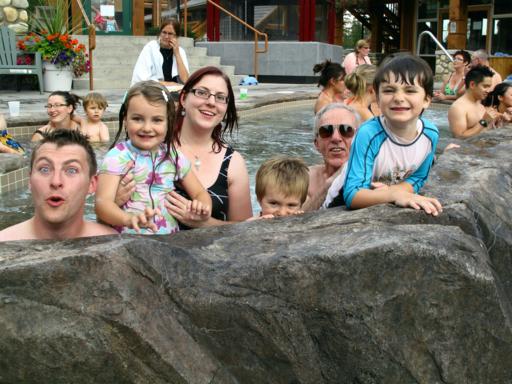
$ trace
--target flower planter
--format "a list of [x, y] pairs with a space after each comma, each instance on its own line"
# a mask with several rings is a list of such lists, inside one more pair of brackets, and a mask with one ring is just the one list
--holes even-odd
[[71, 66], [65, 67], [59, 67], [51, 63], [43, 62], [43, 81], [44, 91], [48, 92], [59, 91], [70, 91], [72, 86], [73, 74]]

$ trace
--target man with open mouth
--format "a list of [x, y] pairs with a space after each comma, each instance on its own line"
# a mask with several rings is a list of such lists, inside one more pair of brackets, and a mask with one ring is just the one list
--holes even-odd
[[29, 184], [34, 205], [34, 215], [31, 219], [7, 228], [0, 232], [0, 241], [35, 239], [53, 239], [57, 240], [82, 237], [117, 234], [112, 228], [98, 223], [84, 220], [84, 206], [87, 195], [95, 192], [97, 180], [96, 171], [97, 166], [94, 152], [86, 137], [76, 130], [58, 129], [45, 134], [42, 141], [33, 149], [30, 166]]

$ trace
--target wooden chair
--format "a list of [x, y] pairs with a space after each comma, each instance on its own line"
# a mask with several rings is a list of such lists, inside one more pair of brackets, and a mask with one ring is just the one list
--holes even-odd
[[34, 58], [34, 64], [30, 65], [17, 65], [17, 55], [23, 53], [23, 51], [17, 51], [15, 34], [16, 33], [5, 26], [1, 26], [0, 29], [0, 74], [17, 75], [37, 75], [39, 83], [39, 87], [40, 93], [43, 93], [43, 71], [42, 60], [40, 52], [36, 52]]

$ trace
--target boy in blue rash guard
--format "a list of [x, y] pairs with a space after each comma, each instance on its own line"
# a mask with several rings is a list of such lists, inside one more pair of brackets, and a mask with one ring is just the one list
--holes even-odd
[[360, 127], [352, 143], [349, 160], [345, 168], [333, 182], [323, 206], [327, 207], [344, 204], [349, 208], [356, 209], [384, 203], [393, 203], [402, 207], [410, 207], [436, 216], [443, 211], [438, 199], [422, 196], [417, 194], [425, 183], [432, 165], [439, 134], [437, 128], [430, 122], [420, 117], [424, 109], [429, 106], [433, 92], [433, 74], [427, 63], [416, 57], [406, 55], [393, 58], [381, 66], [375, 77], [374, 86], [382, 116], [373, 118]]

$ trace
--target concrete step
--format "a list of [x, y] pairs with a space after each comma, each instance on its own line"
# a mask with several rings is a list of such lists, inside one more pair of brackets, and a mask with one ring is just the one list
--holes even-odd
[[[144, 46], [148, 42], [156, 38], [153, 36], [110, 36], [96, 35], [96, 47], [123, 47]], [[179, 40], [179, 44], [184, 48], [189, 48], [194, 47], [194, 39], [190, 38], [180, 37]], [[88, 35], [77, 35], [73, 37], [75, 37], [82, 43], [88, 46]]]

